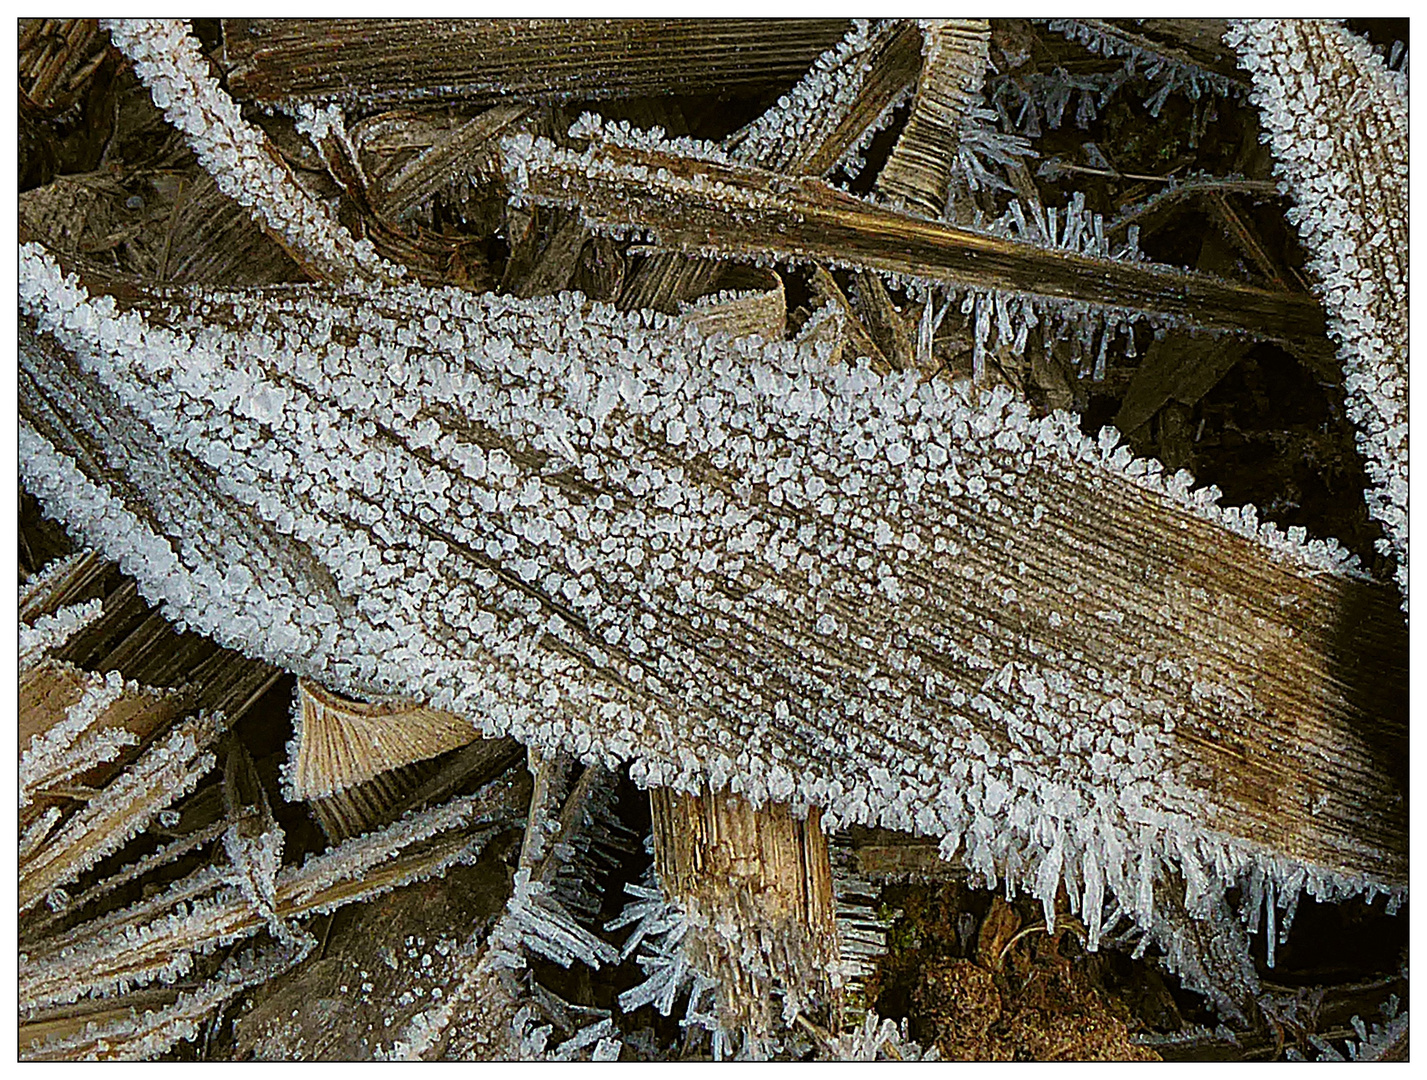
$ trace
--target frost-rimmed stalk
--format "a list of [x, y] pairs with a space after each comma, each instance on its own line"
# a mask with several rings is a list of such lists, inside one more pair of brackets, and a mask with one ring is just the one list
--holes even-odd
[[21, 868], [17, 894], [21, 913], [34, 905], [49, 892], [73, 880], [144, 829], [160, 811], [190, 791], [215, 762], [214, 754], [203, 750], [227, 727], [221, 716], [200, 715], [178, 724], [163, 741], [152, 746], [127, 770], [87, 802]]
[[1150, 116], [1157, 118], [1169, 94], [1179, 91], [1195, 102], [1207, 94], [1229, 96], [1243, 91], [1241, 83], [1221, 72], [1206, 68], [1181, 49], [1160, 43], [1102, 20], [1051, 19], [1046, 26], [1094, 52], [1124, 60], [1126, 74], [1134, 74], [1137, 64], [1144, 78], [1159, 86], [1147, 105]]
[[255, 220], [303, 266], [325, 280], [396, 280], [404, 271], [379, 257], [368, 240], [358, 241], [299, 186], [280, 155], [261, 131], [243, 119], [236, 103], [218, 86], [185, 20], [105, 20], [113, 41], [134, 63], [135, 72], [149, 90], [155, 104], [185, 136], [204, 169], [212, 175], [222, 192], [249, 210]]
[[892, 279], [929, 286], [989, 287], [1028, 294], [1075, 309], [1088, 306], [1149, 312], [1194, 326], [1242, 331], [1271, 338], [1313, 336], [1321, 331], [1321, 313], [1312, 301], [1165, 266], [1098, 258], [985, 235], [859, 200], [812, 178], [790, 179], [768, 171], [719, 160], [704, 144], [695, 155], [679, 144], [659, 142], [657, 133], [603, 126], [597, 133], [588, 125], [581, 130], [593, 139], [583, 151], [561, 149], [549, 140], [520, 134], [502, 140], [502, 161], [515, 203], [577, 209], [588, 226], [618, 238], [648, 236], [656, 246], [686, 253], [767, 263], [812, 261], [876, 271]]
[[1329, 315], [1329, 330], [1340, 346], [1349, 415], [1355, 425], [1371, 488], [1366, 494], [1369, 513], [1387, 533], [1378, 549], [1396, 558], [1403, 612], [1408, 610], [1408, 149], [1407, 76], [1390, 68], [1364, 37], [1322, 20], [1283, 19], [1234, 22], [1225, 37], [1253, 77], [1252, 99], [1259, 109], [1278, 172], [1295, 203], [1286, 216], [1296, 225], [1312, 257], [1309, 263]]
[[489, 838], [515, 816], [512, 795], [520, 790], [504, 780], [443, 805], [408, 815], [384, 829], [349, 841], [276, 873], [272, 911], [264, 912], [230, 881], [225, 869], [207, 865], [155, 896], [49, 937], [26, 943], [19, 968], [19, 999], [22, 1009], [33, 1010], [90, 997], [102, 998], [156, 982], [171, 984], [192, 970], [196, 959], [222, 945], [250, 937], [268, 925], [273, 915], [282, 920], [295, 920], [373, 898], [398, 887], [444, 873], [449, 867], [474, 861]]

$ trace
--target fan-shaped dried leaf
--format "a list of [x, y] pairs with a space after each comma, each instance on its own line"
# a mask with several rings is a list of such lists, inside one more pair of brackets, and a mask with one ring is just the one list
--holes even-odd
[[290, 768], [293, 797], [307, 799], [327, 796], [369, 780], [379, 774], [413, 762], [425, 760], [474, 741], [479, 733], [467, 719], [406, 701], [367, 703], [342, 697], [309, 680], [298, 681], [297, 737], [296, 759]]

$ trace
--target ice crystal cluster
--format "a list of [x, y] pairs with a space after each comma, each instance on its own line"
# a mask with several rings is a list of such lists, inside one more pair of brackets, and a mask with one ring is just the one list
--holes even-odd
[[1007, 130], [1017, 131], [1027, 138], [1040, 138], [1045, 127], [1056, 131], [1062, 126], [1071, 103], [1075, 102], [1073, 119], [1079, 129], [1087, 129], [1127, 78], [1123, 70], [1107, 74], [1095, 73], [1071, 75], [1058, 66], [1052, 73], [1007, 74], [990, 80], [989, 100]]
[[[572, 294], [527, 301], [401, 284], [358, 293], [177, 294], [147, 317], [87, 292], [32, 244], [19, 259], [22, 325], [20, 458], [24, 480], [48, 511], [115, 560], [172, 619], [350, 695], [402, 694], [469, 718], [479, 731], [630, 768], [639, 784], [734, 790], [752, 800], [823, 806], [826, 828], [861, 822], [938, 837], [988, 883], [1029, 889], [1051, 909], [1063, 881], [1096, 941], [1108, 898], [1146, 923], [1163, 863], [1178, 866], [1197, 905], [1256, 866], [1283, 871], [1264, 851], [1229, 834], [1177, 732], [1206, 718], [1232, 726], [1250, 707], [1234, 683], [1245, 641], [1184, 645], [1172, 594], [1159, 607], [1121, 608], [1097, 596], [1108, 553], [1086, 552], [1076, 523], [1095, 490], [1172, 509], [1190, 530], [1223, 527], [1301, 575], [1359, 573], [1342, 548], [1264, 523], [1119, 447], [1112, 431], [1091, 441], [1065, 413], [1035, 420], [1012, 395], [829, 364], [814, 346], [712, 338], [656, 313], [621, 314]], [[1086, 618], [1116, 646], [1086, 653], [1073, 624]], [[1337, 879], [1309, 867], [1306, 885], [1322, 891]], [[1047, 606], [1064, 594], [1077, 595], [1075, 612]]]
[[1123, 57], [1125, 76], [1133, 76], [1137, 71], [1157, 88], [1146, 104], [1151, 116], [1158, 117], [1165, 101], [1173, 92], [1182, 92], [1194, 102], [1207, 94], [1227, 96], [1240, 89], [1224, 75], [1149, 50], [1119, 35], [1094, 24], [1075, 19], [1051, 19], [1047, 27], [1105, 57]]
[[[381, 281], [400, 276], [404, 271], [379, 257], [368, 240], [357, 241], [299, 187], [261, 131], [243, 119], [236, 103], [220, 88], [185, 20], [136, 19], [104, 21], [113, 41], [133, 62], [135, 71], [166, 118], [183, 133], [205, 169], [214, 177], [223, 193], [253, 212], [262, 225], [281, 238], [300, 259], [311, 262], [339, 281], [352, 274]], [[325, 133], [329, 115], [305, 117], [307, 127]]]
[[[961, 299], [960, 313], [966, 317], [973, 336], [973, 381], [983, 381], [988, 349], [1009, 349], [1014, 356], [1022, 356], [1031, 333], [1039, 327], [1041, 342], [1048, 348], [1053, 340], [1073, 339], [1082, 358], [1079, 374], [1097, 381], [1105, 379], [1111, 341], [1122, 335], [1124, 346], [1120, 354], [1132, 359], [1136, 354], [1133, 326], [1145, 318], [1144, 313], [1130, 309], [1111, 309], [1068, 302], [1061, 299], [991, 288], [948, 288], [948, 297]], [[1064, 209], [1033, 204], [1028, 214], [1018, 198], [1011, 201], [1004, 215], [989, 222], [981, 223], [979, 210], [974, 228], [989, 235], [1021, 240], [1044, 248], [1106, 259], [1137, 261], [1144, 259], [1138, 247], [1139, 227], [1131, 226], [1124, 244], [1113, 246], [1105, 234], [1103, 216], [1087, 210], [1083, 192], [1076, 191]]]
[[[600, 908], [596, 882], [609, 870], [610, 844], [619, 844], [627, 830], [612, 811], [613, 776], [597, 765], [585, 770], [561, 809], [556, 798], [573, 763], [566, 755], [531, 755], [535, 783], [520, 860], [506, 907], [488, 933], [476, 932], [461, 950], [456, 962], [459, 983], [430, 1007], [411, 1018], [385, 1057], [412, 1060], [428, 1055], [451, 1031], [467, 1009], [475, 1010], [482, 1056], [528, 1058], [617, 1060], [623, 1040], [606, 1010], [574, 1005], [544, 987], [528, 961], [537, 955], [567, 968], [578, 962], [597, 970], [619, 959], [618, 952], [584, 925]], [[591, 1020], [554, 1048], [546, 1048], [556, 1023], [570, 1031], [581, 1016]]]
[[1287, 212], [1305, 241], [1344, 365], [1348, 412], [1356, 427], [1369, 478], [1368, 509], [1387, 534], [1380, 550], [1396, 558], [1404, 612], [1408, 606], [1408, 137], [1406, 75], [1391, 70], [1365, 39], [1337, 25], [1314, 20], [1260, 20], [1233, 24], [1226, 37], [1253, 78], [1252, 100], [1258, 106], [1277, 169], [1296, 205]]
[[997, 112], [986, 108], [975, 108], [967, 112], [956, 148], [957, 156], [953, 174], [962, 177], [971, 192], [983, 189], [1009, 191], [1014, 190], [990, 169], [992, 165], [1013, 166], [1024, 159], [1038, 156], [1025, 136], [1004, 132], [996, 126]]

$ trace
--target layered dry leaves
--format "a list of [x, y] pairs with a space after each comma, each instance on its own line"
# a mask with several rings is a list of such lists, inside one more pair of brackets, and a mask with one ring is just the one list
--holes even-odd
[[[228, 86], [240, 99], [290, 108], [296, 124], [249, 122], [183, 25], [116, 23], [111, 34], [210, 175], [172, 184], [163, 244], [127, 243], [99, 225], [112, 180], [64, 178], [22, 199], [26, 228], [73, 253], [118, 250], [151, 281], [269, 283], [304, 274], [321, 287], [289, 293], [158, 292], [83, 262], [91, 298], [36, 245], [23, 250], [22, 407], [31, 484], [197, 626], [345, 690], [406, 694], [365, 703], [303, 680], [283, 795], [309, 801], [332, 846], [296, 865], [260, 772], [227, 731], [277, 673], [231, 654], [161, 671], [158, 688], [59, 658], [122, 602], [96, 593], [99, 558], [82, 553], [33, 580], [21, 596], [21, 1049], [30, 1057], [154, 1056], [234, 998], [311, 955], [307, 918], [467, 863], [522, 814], [527, 828], [506, 913], [462, 952], [449, 998], [409, 1017], [391, 1052], [521, 1056], [544, 1051], [561, 1004], [530, 973], [530, 960], [615, 962], [576, 883], [611, 785], [601, 763], [632, 756], [639, 783], [721, 787], [942, 837], [984, 876], [1039, 895], [1049, 924], [1063, 882], [1094, 943], [1109, 898], [1227, 1013], [1258, 991], [1243, 935], [1226, 931], [1225, 889], [1242, 885], [1253, 921], [1307, 888], [1324, 896], [1403, 885], [1400, 629], [1338, 550], [1189, 493], [1189, 481], [996, 394], [871, 373], [946, 370], [955, 305], [977, 382], [1026, 368], [1076, 339], [1083, 371], [1102, 381], [1109, 342], [1133, 324], [1245, 333], [1312, 355], [1323, 333], [1322, 309], [1303, 294], [1150, 263], [1083, 201], [1048, 210], [1011, 142], [997, 167], [1018, 201], [969, 228], [967, 162], [993, 141], [979, 114], [991, 27], [985, 19], [861, 25], [808, 21], [693, 23], [433, 22], [229, 23], [224, 24]], [[714, 902], [693, 886], [682, 832], [657, 850], [667, 896], [639, 894], [677, 948], [638, 956], [651, 975], [631, 1001], [716, 990], [715, 1048], [726, 1027], [755, 1051], [776, 1045], [775, 992], [807, 1018], [830, 1001], [827, 857], [812, 821], [779, 836], [827, 895], [795, 897], [792, 929], [761, 884]], [[1390, 306], [1406, 287], [1406, 260], [1369, 260], [1372, 225], [1344, 252], [1345, 211], [1314, 218], [1320, 174], [1289, 158], [1340, 338], [1374, 346], [1350, 360], [1349, 385], [1406, 592], [1404, 324]], [[809, 72], [756, 119], [715, 145], [552, 107], [552, 102], [770, 85]], [[1301, 29], [1325, 87], [1315, 125], [1342, 120], [1344, 93], [1381, 97], [1396, 87], [1342, 34]], [[56, 53], [27, 31], [27, 94], [52, 105], [81, 90], [92, 66], [92, 25], [58, 26]], [[1231, 90], [1221, 51], [1174, 27], [1161, 89]], [[1303, 69], [1287, 29], [1251, 27], [1256, 88], [1273, 113]], [[1288, 117], [1276, 137], [1339, 178], [1362, 148]], [[1234, 346], [1215, 346], [1197, 374], [1165, 373], [1127, 415], [1147, 414], [1232, 362]], [[1134, 31], [1095, 22], [1066, 30], [1107, 54], [1143, 55], [1163, 22]], [[833, 182], [861, 172], [874, 135], [907, 113], [866, 200]], [[556, 1054], [619, 1054], [608, 1016], [578, 1029]], [[690, 536], [683, 565], [639, 509], [655, 501]], [[413, 550], [397, 586], [351, 552]], [[341, 455], [297, 413], [300, 397], [349, 437]], [[192, 420], [221, 395], [235, 396], [233, 433]], [[467, 363], [450, 343], [488, 323], [490, 348]], [[323, 500], [281, 471], [292, 462], [334, 488]], [[415, 364], [442, 389], [393, 397]], [[214, 378], [172, 359], [202, 339]], [[532, 300], [573, 286], [634, 316], [578, 300]], [[840, 442], [807, 422], [832, 410], [851, 434]], [[464, 295], [399, 282], [507, 293], [493, 306]], [[662, 824], [699, 816], [661, 792]], [[294, 526], [335, 538], [330, 551], [292, 541]], [[499, 228], [509, 256], [497, 275], [485, 240]], [[1362, 297], [1333, 276], [1367, 265]], [[789, 311], [797, 276], [819, 308]], [[872, 1021], [846, 1047], [888, 1043]], [[1405, 208], [1405, 194], [1385, 182], [1384, 214]], [[596, 599], [575, 579], [602, 566]], [[368, 337], [337, 342], [345, 319]], [[454, 203], [468, 232], [442, 225]]]

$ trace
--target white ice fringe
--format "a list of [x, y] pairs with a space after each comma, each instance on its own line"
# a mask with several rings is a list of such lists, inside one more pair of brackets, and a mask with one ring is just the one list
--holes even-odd
[[103, 600], [96, 598], [85, 603], [67, 606], [52, 614], [40, 616], [30, 625], [20, 624], [18, 631], [18, 664], [21, 670], [31, 666], [44, 655], [58, 650], [77, 633], [97, 620], [103, 614]]

